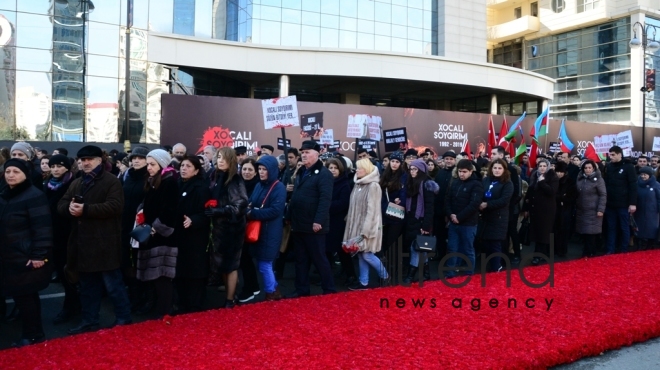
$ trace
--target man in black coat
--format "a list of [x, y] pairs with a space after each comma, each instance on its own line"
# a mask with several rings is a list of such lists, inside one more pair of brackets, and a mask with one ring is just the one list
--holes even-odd
[[325, 245], [326, 235], [329, 231], [329, 211], [332, 199], [333, 185], [333, 176], [319, 159], [320, 146], [314, 140], [304, 141], [301, 150], [303, 167], [298, 172], [295, 182], [294, 190], [289, 203], [286, 219], [291, 225], [291, 236], [295, 250], [296, 260], [295, 266], [296, 272], [295, 286], [297, 291], [288, 297], [291, 298], [310, 295], [309, 268], [313, 262], [321, 276], [321, 286], [325, 294], [336, 292], [331, 268], [325, 252]]
[[[484, 195], [483, 186], [475, 174], [476, 169], [470, 160], [462, 159], [457, 163], [458, 181], [453, 181], [445, 197], [445, 214], [449, 216], [450, 223], [448, 233], [448, 253], [461, 253], [468, 264], [468, 268], [463, 270], [470, 274], [474, 274], [475, 260], [474, 240], [476, 235], [479, 213], [479, 206]], [[445, 277], [450, 278], [456, 275], [455, 269], [458, 264], [458, 257], [451, 257], [447, 263], [450, 270], [446, 272]]]
[[637, 193], [637, 178], [635, 170], [632, 164], [623, 161], [623, 152], [621, 148], [617, 146], [612, 146], [609, 151], [610, 163], [607, 164], [604, 175], [607, 194], [607, 202], [606, 206], [605, 217], [607, 224], [607, 239], [606, 244], [607, 250], [607, 254], [614, 254], [617, 237], [620, 238], [620, 252], [627, 252], [630, 236], [630, 232], [629, 221], [630, 215], [636, 211]]
[[82, 166], [82, 176], [72, 182], [69, 188], [58, 204], [58, 213], [71, 220], [72, 230], [68, 243], [67, 271], [78, 274], [80, 283], [80, 295], [83, 317], [80, 325], [69, 330], [68, 334], [76, 334], [95, 330], [99, 328], [99, 314], [104, 287], [114, 304], [116, 325], [131, 324], [130, 305], [120, 269], [121, 259], [121, 218], [124, 199], [121, 183], [117, 178], [103, 169], [101, 148], [89, 145], [80, 149], [77, 154]]
[[445, 165], [444, 168], [440, 169], [437, 174], [435, 180], [440, 189], [435, 199], [434, 218], [434, 225], [433, 230], [437, 240], [437, 252], [433, 260], [439, 260], [443, 258], [446, 253], [447, 247], [448, 230], [446, 226], [447, 222], [447, 218], [445, 214], [445, 195], [446, 193], [452, 178], [452, 174], [456, 163], [456, 153], [449, 151], [443, 154], [442, 158]]

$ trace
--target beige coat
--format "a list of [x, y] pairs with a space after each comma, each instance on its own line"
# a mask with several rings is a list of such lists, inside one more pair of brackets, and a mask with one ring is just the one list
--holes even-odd
[[379, 183], [380, 177], [378, 169], [375, 167], [372, 173], [360, 179], [355, 178], [355, 185], [350, 196], [350, 203], [348, 213], [346, 220], [346, 227], [343, 240], [345, 241], [363, 234], [365, 238], [363, 251], [376, 253], [381, 250], [382, 236], [382, 225], [381, 202], [382, 193]]

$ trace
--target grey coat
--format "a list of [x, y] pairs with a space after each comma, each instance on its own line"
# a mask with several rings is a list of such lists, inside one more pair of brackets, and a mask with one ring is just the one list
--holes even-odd
[[598, 217], [597, 212], [605, 212], [607, 197], [606, 186], [599, 170], [597, 170], [587, 177], [582, 171], [578, 174], [577, 185], [578, 196], [576, 202], [576, 232], [580, 234], [587, 234], [592, 235], [602, 233], [602, 227], [603, 217]]

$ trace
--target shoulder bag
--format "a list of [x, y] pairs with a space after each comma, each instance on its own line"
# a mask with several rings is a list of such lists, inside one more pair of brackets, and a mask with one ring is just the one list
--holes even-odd
[[[245, 242], [254, 243], [258, 241], [261, 227], [261, 220], [248, 220], [246, 227]], [[260, 208], [263, 208], [268, 197], [274, 187], [280, 180], [276, 180], [272, 185], [262, 203]]]
[[413, 242], [413, 250], [420, 252], [426, 252], [428, 253], [435, 252], [436, 248], [436, 237], [429, 235], [417, 235], [415, 240]]
[[386, 216], [388, 216], [392, 218], [400, 219], [404, 219], [405, 215], [405, 207], [404, 207], [392, 202], [390, 202], [389, 197], [389, 191], [385, 188], [385, 192], [388, 203], [386, 210]]

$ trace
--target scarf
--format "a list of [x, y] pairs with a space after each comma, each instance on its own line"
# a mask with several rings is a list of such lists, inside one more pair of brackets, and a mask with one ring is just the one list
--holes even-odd
[[69, 182], [73, 176], [72, 172], [67, 171], [63, 177], [59, 178], [51, 177], [48, 183], [47, 184], [48, 189], [52, 191], [56, 191], [60, 189], [63, 185]]
[[[419, 192], [416, 198], [417, 198], [416, 205], [415, 218], [419, 219], [423, 218], [424, 214], [424, 199], [423, 194], [425, 181], [420, 182]], [[412, 197], [407, 197], [406, 202], [406, 210], [408, 213], [411, 209], [412, 203]]]
[[101, 164], [88, 173], [83, 174], [83, 191], [85, 191], [90, 187], [92, 186], [97, 176], [100, 175], [103, 170], [103, 168], [102, 164]]

